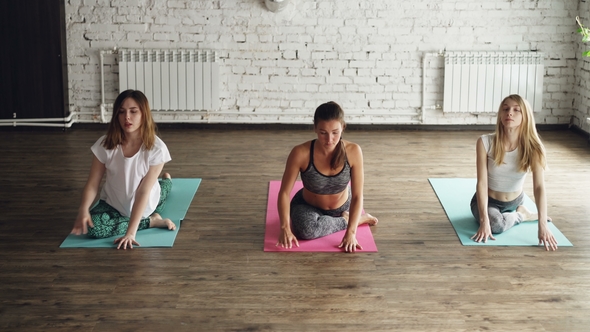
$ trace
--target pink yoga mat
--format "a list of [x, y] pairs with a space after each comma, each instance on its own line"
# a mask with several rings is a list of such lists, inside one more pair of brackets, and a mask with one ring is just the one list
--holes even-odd
[[[277, 205], [278, 193], [280, 189], [281, 181], [270, 181], [268, 199], [264, 248], [264, 251], [273, 252], [281, 251], [284, 252], [345, 252], [338, 247], [344, 235], [345, 230], [324, 237], [312, 240], [298, 240], [300, 246], [287, 249], [276, 245], [280, 232], [280, 223]], [[377, 248], [369, 226], [365, 224], [358, 227], [356, 236], [359, 243], [364, 249], [357, 252], [377, 252]], [[301, 181], [297, 181], [291, 193], [291, 199], [302, 187]]]

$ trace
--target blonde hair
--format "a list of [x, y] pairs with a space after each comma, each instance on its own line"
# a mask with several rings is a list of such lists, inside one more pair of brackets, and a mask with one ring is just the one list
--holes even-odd
[[545, 169], [546, 165], [545, 148], [536, 130], [534, 117], [532, 109], [528, 101], [515, 93], [503, 99], [498, 110], [496, 129], [491, 148], [493, 158], [496, 165], [500, 165], [503, 163], [505, 154], [503, 140], [505, 136], [505, 130], [501, 120], [501, 113], [505, 102], [509, 99], [514, 101], [519, 105], [522, 115], [522, 122], [519, 128], [519, 134], [518, 147], [519, 151], [518, 166], [520, 172], [528, 172], [532, 166], [538, 163]]
[[142, 116], [141, 125], [139, 129], [143, 144], [148, 151], [154, 146], [156, 133], [156, 125], [152, 117], [148, 99], [140, 90], [127, 90], [120, 93], [114, 102], [112, 116], [105, 139], [103, 140], [102, 144], [105, 148], [110, 150], [115, 148], [124, 142], [125, 136], [123, 129], [118, 119], [119, 110], [124, 102], [127, 98], [132, 98], [138, 105]]

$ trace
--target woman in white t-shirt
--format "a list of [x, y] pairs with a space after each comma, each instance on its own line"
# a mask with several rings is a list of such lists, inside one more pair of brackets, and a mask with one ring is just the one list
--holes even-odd
[[[547, 215], [547, 205], [544, 182], [544, 169], [546, 165], [545, 150], [536, 130], [533, 112], [528, 102], [518, 95], [510, 95], [503, 100], [499, 108], [495, 133], [481, 136], [477, 142], [477, 183], [476, 192], [471, 202], [471, 209], [473, 214], [480, 226], [477, 232], [472, 238], [477, 242], [487, 242], [488, 238], [495, 240], [493, 234], [502, 233], [515, 225], [525, 221], [538, 220], [538, 232], [539, 244], [545, 246], [546, 250], [557, 250], [557, 242], [546, 223], [551, 220]], [[523, 205], [524, 199], [523, 184], [528, 171], [532, 172], [533, 179], [534, 195], [538, 212], [536, 216]]]
[[[89, 237], [104, 238], [116, 235], [123, 235], [114, 241], [118, 249], [133, 248], [137, 244], [135, 237], [138, 230], [153, 227], [167, 228], [173, 231], [177, 226], [169, 219], [164, 219], [159, 213], [163, 208], [172, 185], [169, 173], [165, 173], [162, 180], [158, 181], [158, 177], [162, 171], [165, 163], [171, 160], [169, 152], [163, 141], [155, 135], [156, 126], [153, 120], [147, 98], [142, 92], [135, 90], [127, 90], [119, 94], [114, 104], [113, 111], [107, 134], [98, 139], [91, 149], [94, 155], [89, 177], [85, 185], [79, 211], [71, 233], [78, 235], [88, 233]], [[106, 178], [98, 203], [91, 209], [92, 204], [97, 196], [101, 181], [106, 173]]]

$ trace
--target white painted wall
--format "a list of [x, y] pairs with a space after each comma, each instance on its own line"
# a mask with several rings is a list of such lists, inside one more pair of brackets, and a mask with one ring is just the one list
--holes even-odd
[[[410, 123], [421, 120], [422, 92], [422, 59], [425, 54], [445, 49], [449, 51], [537, 51], [545, 53], [544, 108], [537, 111], [536, 120], [542, 124], [569, 123], [573, 115], [580, 118], [590, 110], [590, 100], [579, 95], [589, 95], [586, 86], [582, 89], [576, 74], [582, 65], [588, 77], [590, 63], [577, 61], [581, 47], [577, 36], [575, 18], [586, 4], [577, 0], [411, 0], [337, 0], [292, 0], [284, 11], [275, 14], [266, 8], [263, 0], [197, 0], [66, 0], [66, 14], [70, 99], [73, 110], [91, 113], [83, 117], [97, 118], [100, 102], [100, 82], [99, 51], [114, 48], [192, 48], [217, 50], [220, 58], [221, 108], [205, 117], [195, 117], [193, 121], [261, 123], [265, 122], [308, 123], [316, 106], [331, 99], [343, 105], [350, 123]], [[495, 116], [465, 114], [451, 115], [432, 109], [425, 112], [423, 124], [495, 124]], [[427, 105], [442, 104], [443, 67], [441, 57], [428, 60], [426, 73]], [[115, 57], [107, 57], [106, 78], [107, 102], [112, 102], [118, 93], [117, 68]]]

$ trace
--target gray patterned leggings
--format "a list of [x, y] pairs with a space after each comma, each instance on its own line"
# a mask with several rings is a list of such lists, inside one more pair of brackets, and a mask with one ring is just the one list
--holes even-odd
[[291, 228], [293, 233], [297, 238], [306, 240], [313, 239], [329, 235], [347, 228], [347, 223], [345, 219], [341, 217], [342, 213], [349, 210], [351, 201], [350, 187], [347, 201], [339, 208], [332, 210], [322, 210], [307, 203], [303, 198], [303, 189], [299, 190], [293, 198], [290, 205]]
[[[488, 200], [488, 215], [489, 217], [491, 230], [493, 234], [499, 234], [522, 222], [524, 217], [521, 214], [516, 212], [517, 207], [523, 204], [524, 200], [524, 191], [517, 198], [509, 202], [502, 202], [489, 197]], [[479, 213], [477, 201], [477, 194], [475, 194], [472, 199], [470, 204], [472, 213], [479, 225]]]
[[[90, 211], [91, 217], [94, 227], [88, 227], [88, 236], [92, 238], [105, 238], [117, 235], [125, 234], [127, 230], [130, 218], [119, 214], [121, 213], [103, 200], [100, 200]], [[160, 199], [156, 209], [154, 212], [160, 213], [163, 209], [165, 207], [166, 199], [172, 188], [172, 183], [171, 179], [165, 178], [159, 180], [159, 184], [161, 187]], [[138, 230], [149, 228], [150, 222], [149, 217], [140, 220]]]

